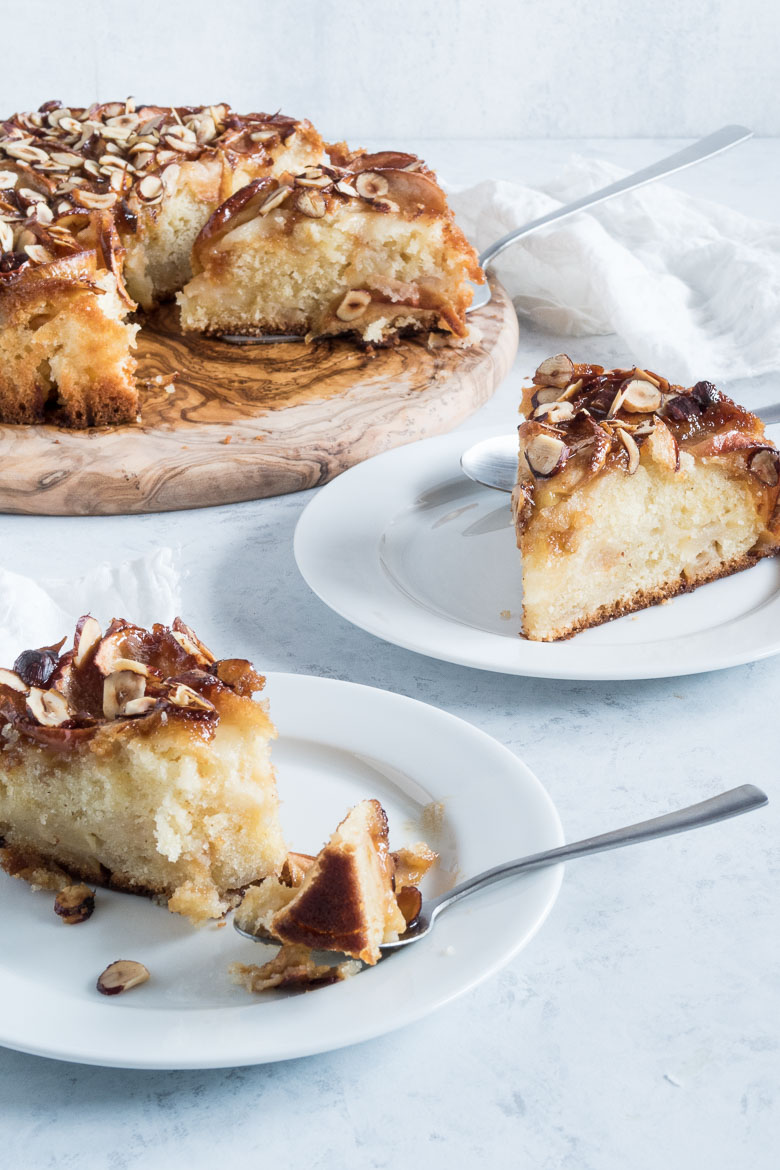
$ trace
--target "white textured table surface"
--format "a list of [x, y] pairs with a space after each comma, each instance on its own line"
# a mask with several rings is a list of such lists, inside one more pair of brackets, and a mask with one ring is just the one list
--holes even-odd
[[[523, 757], [548, 787], [571, 839], [653, 815], [751, 779], [766, 787], [775, 802], [757, 814], [687, 836], [571, 864], [551, 919], [524, 952], [498, 977], [414, 1027], [352, 1049], [285, 1064], [225, 1071], [158, 1073], [82, 1068], [0, 1050], [0, 1165], [27, 1170], [200, 1168], [295, 1164], [304, 1168], [460, 1168], [498, 1161], [539, 1170], [770, 1170], [780, 1147], [780, 981], [778, 717], [780, 659], [710, 675], [661, 681], [597, 684], [526, 680], [450, 666], [386, 645], [359, 631], [323, 607], [299, 578], [292, 555], [293, 528], [309, 494], [196, 512], [94, 520], [0, 517], [0, 564], [26, 574], [48, 576], [84, 573], [92, 566], [171, 545], [185, 571], [184, 614], [209, 644], [237, 653], [248, 641], [262, 648], [261, 668], [330, 675], [397, 691], [438, 705], [482, 727]], [[474, 181], [484, 174], [530, 180], [549, 174], [575, 149], [637, 166], [673, 149], [671, 142], [536, 143], [413, 143], [454, 182]], [[678, 184], [758, 216], [777, 217], [780, 141], [755, 142], [678, 178]], [[515, 371], [490, 404], [465, 426], [512, 426], [522, 377], [557, 346], [557, 339], [523, 333]], [[779, 397], [769, 385], [738, 387], [749, 405]], [[587, 343], [594, 356], [616, 353], [608, 340]]]

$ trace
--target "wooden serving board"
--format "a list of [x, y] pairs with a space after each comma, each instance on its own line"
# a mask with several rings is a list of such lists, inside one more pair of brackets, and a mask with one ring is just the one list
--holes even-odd
[[[142, 421], [139, 425], [76, 431], [46, 426], [0, 426], [0, 511], [12, 513], [60, 515], [125, 514], [217, 505], [287, 493], [323, 484], [352, 465], [384, 450], [450, 430], [489, 398], [510, 369], [517, 348], [518, 326], [512, 303], [498, 283], [493, 283], [493, 301], [470, 319], [481, 330], [482, 342], [466, 351], [446, 347], [430, 350], [423, 341], [406, 340], [396, 347], [368, 354], [346, 341], [239, 346], [178, 332], [177, 309], [167, 305], [147, 320], [138, 337], [139, 378], [142, 386]], [[151, 380], [163, 375], [163, 381], [176, 374], [172, 393]]]

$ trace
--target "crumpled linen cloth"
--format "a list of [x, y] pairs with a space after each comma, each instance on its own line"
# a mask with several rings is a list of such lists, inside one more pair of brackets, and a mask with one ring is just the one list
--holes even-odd
[[[751, 219], [718, 203], [697, 199], [656, 182], [537, 232], [510, 247], [495, 263], [495, 271], [513, 299], [519, 315], [543, 331], [575, 337], [617, 333], [625, 348], [625, 363], [648, 367], [676, 382], [689, 384], [703, 378], [720, 383], [780, 370], [780, 226]], [[538, 190], [499, 180], [452, 192], [450, 198], [458, 221], [479, 251], [518, 226], [620, 178], [627, 173], [609, 163], [574, 156], [563, 173]], [[598, 361], [598, 347], [571, 345], [573, 359]]]
[[90, 613], [98, 619], [104, 629], [112, 617], [126, 617], [133, 622], [148, 626], [155, 622], [169, 623], [179, 613], [181, 597], [180, 578], [171, 548], [161, 548], [152, 553], [114, 565], [103, 563], [83, 577], [66, 579], [36, 580], [0, 567], [0, 666], [10, 667], [21, 650], [55, 643], [66, 634], [68, 647], [71, 643], [76, 621], [81, 614]]

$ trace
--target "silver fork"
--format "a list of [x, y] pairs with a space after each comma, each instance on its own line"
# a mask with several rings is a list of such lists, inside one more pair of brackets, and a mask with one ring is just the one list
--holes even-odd
[[[701, 162], [751, 138], [753, 132], [742, 125], [728, 125], [655, 163], [513, 230], [485, 249], [479, 256], [479, 264], [483, 269], [514, 242], [576, 213]], [[248, 336], [221, 334], [221, 340], [238, 345], [270, 344], [284, 342], [299, 342], [304, 339], [298, 334]], [[489, 282], [482, 285], [472, 284], [474, 298], [466, 313], [471, 313], [487, 305], [492, 296]]]
[[[443, 911], [462, 899], [499, 881], [581, 857], [703, 827], [747, 812], [765, 805], [768, 801], [767, 795], [755, 785], [746, 784], [690, 806], [604, 834], [499, 865], [462, 882], [438, 897], [424, 901], [417, 917], [399, 939], [381, 944], [383, 954], [419, 941], [430, 933], [437, 918]], [[279, 941], [244, 932], [233, 922], [238, 933], [254, 942]]]

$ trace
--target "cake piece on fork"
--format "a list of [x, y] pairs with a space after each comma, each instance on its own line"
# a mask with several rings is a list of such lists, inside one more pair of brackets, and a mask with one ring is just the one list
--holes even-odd
[[251, 698], [265, 683], [245, 659], [216, 659], [181, 620], [149, 630], [114, 619], [104, 636], [96, 620], [86, 615], [77, 625], [73, 648], [61, 654], [61, 645], [22, 652], [12, 669], [0, 669], [0, 864], [10, 873], [39, 886], [59, 888], [70, 878], [165, 899], [169, 909], [199, 921], [224, 915], [248, 884], [280, 872], [288, 855], [279, 824], [275, 778], [269, 748], [276, 733], [265, 706]]
[[757, 417], [703, 381], [686, 390], [643, 368], [605, 370], [599, 366], [574, 363], [563, 353], [541, 363], [520, 408], [527, 419], [519, 427], [518, 481], [511, 498], [523, 574], [523, 633], [531, 640], [555, 641], [746, 568], [780, 551], [780, 455]]
[[381, 943], [406, 929], [406, 921], [396, 901], [394, 885], [394, 861], [389, 851], [387, 817], [378, 800], [362, 800], [349, 812], [320, 852], [302, 874], [300, 886], [289, 886], [270, 880], [248, 890], [237, 912], [237, 924], [249, 933], [270, 935], [285, 944], [341, 952], [372, 965], [379, 960]]

